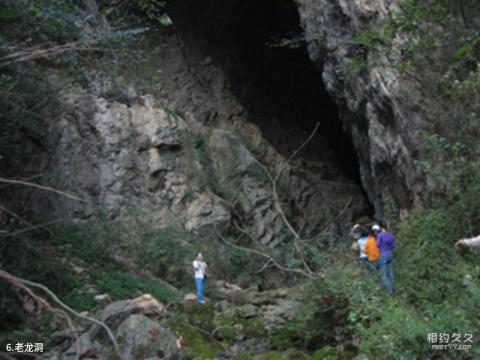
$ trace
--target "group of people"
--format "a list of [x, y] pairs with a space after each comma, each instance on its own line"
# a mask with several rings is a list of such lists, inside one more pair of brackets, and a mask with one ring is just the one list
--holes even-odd
[[[388, 293], [394, 294], [394, 284], [393, 253], [396, 246], [396, 237], [384, 227], [377, 224], [370, 227], [360, 224], [354, 224], [352, 231], [355, 240], [353, 248], [359, 251], [359, 256], [366, 270], [371, 273], [379, 271], [382, 284]], [[193, 262], [193, 266], [195, 274], [195, 281], [197, 293], [197, 301], [200, 305], [204, 303], [204, 285], [207, 274], [207, 266], [202, 253], [198, 253], [196, 258]], [[458, 252], [469, 247], [480, 247], [480, 235], [479, 237], [458, 240], [455, 245]]]
[[360, 258], [366, 270], [371, 273], [379, 271], [382, 284], [388, 293], [392, 294], [395, 292], [394, 285], [393, 252], [396, 246], [396, 237], [384, 227], [377, 224], [370, 227], [360, 224], [355, 224], [352, 230], [355, 241], [354, 248], [359, 250]]
[[[396, 246], [396, 239], [394, 235], [379, 225], [375, 224], [371, 228], [360, 224], [355, 224], [352, 229], [355, 240], [355, 248], [359, 250], [360, 255], [360, 259], [363, 263], [366, 270], [371, 273], [378, 271], [380, 273], [381, 281], [387, 292], [393, 294], [394, 288], [393, 252]], [[196, 258], [192, 263], [194, 271], [197, 294], [197, 302], [204, 305], [204, 290], [205, 280], [207, 276], [207, 266], [202, 253], [198, 253]]]

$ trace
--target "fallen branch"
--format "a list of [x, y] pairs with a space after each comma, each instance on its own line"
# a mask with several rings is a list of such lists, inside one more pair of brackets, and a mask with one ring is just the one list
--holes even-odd
[[[65, 319], [66, 320], [73, 335], [73, 341], [77, 344], [77, 348], [76, 359], [79, 360], [79, 346], [78, 342], [76, 342], [79, 337], [71, 319], [64, 311], [53, 308], [46, 300], [38, 296], [27, 286], [12, 276], [6, 279], [13, 285], [15, 289], [21, 289], [25, 291], [39, 306], [39, 312], [42, 307], [51, 313]], [[1, 273], [0, 269], [0, 276], [5, 278]]]
[[[104, 323], [98, 320], [81, 314], [74, 310], [70, 307], [62, 302], [54, 293], [45, 286], [41, 284], [37, 283], [24, 279], [16, 277], [9, 273], [3, 270], [0, 270], [0, 277], [3, 278], [9, 282], [15, 284], [21, 284], [40, 289], [50, 296], [54, 302], [69, 313], [80, 319], [90, 322], [99, 326], [105, 330], [110, 340], [113, 345], [115, 352], [120, 359], [124, 359], [123, 358], [119, 350], [119, 347], [114, 335], [110, 328]], [[47, 302], [42, 299], [45, 303]]]

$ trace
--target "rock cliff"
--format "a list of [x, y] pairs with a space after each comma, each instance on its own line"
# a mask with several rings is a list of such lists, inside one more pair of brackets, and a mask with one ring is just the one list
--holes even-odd
[[[298, 4], [310, 56], [321, 70], [323, 80], [327, 89], [339, 106], [341, 119], [353, 142], [360, 160], [362, 183], [374, 208], [378, 218], [405, 216], [413, 208], [421, 208], [427, 187], [424, 175], [416, 164], [416, 160], [421, 143], [420, 136], [421, 131], [427, 129], [429, 117], [435, 116], [424, 112], [426, 97], [420, 96], [413, 83], [406, 80], [378, 53], [370, 53], [354, 41], [354, 37], [375, 26], [382, 19], [391, 15], [398, 7], [398, 1], [388, 1], [298, 0]], [[360, 54], [366, 58], [366, 68], [362, 71], [345, 77], [342, 68]]]
[[[285, 169], [279, 188], [279, 197], [288, 218], [300, 230], [311, 236], [326, 229], [332, 233], [340, 233], [344, 224], [361, 215], [369, 215], [370, 204], [379, 221], [406, 215], [413, 208], [422, 206], [428, 183], [416, 162], [421, 143], [420, 134], [428, 125], [428, 116], [422, 113], [422, 97], [417, 94], [415, 88], [376, 56], [366, 53], [367, 68], [346, 78], [341, 69], [362, 50], [352, 38], [396, 9], [394, 1], [335, 1], [331, 0], [299, 1], [280, 6], [267, 2], [274, 11], [247, 17], [256, 7], [233, 2], [226, 7], [212, 0], [201, 5], [190, 2], [172, 5], [171, 13], [176, 25], [173, 30], [161, 31], [155, 38], [137, 45], [133, 50], [140, 53], [148, 67], [148, 74], [127, 74], [120, 80], [126, 89], [118, 97], [112, 97], [108, 82], [102, 83], [100, 74], [93, 75], [85, 87], [72, 87], [62, 95], [62, 102], [69, 110], [48, 126], [48, 150], [32, 154], [27, 173], [46, 172], [51, 183], [80, 195], [86, 202], [80, 203], [36, 193], [33, 207], [40, 214], [46, 209], [63, 218], [86, 219], [103, 211], [111, 218], [131, 216], [137, 211], [158, 226], [177, 226], [192, 233], [209, 224], [225, 225], [240, 220], [262, 244], [274, 246], [285, 236], [284, 224], [275, 206], [271, 184], [261, 164], [274, 173], [306, 139], [318, 121], [320, 127], [313, 140]], [[307, 46], [278, 46], [278, 37], [296, 36], [301, 33]], [[160, 91], [144, 92], [134, 78], [143, 76], [146, 82], [163, 84]], [[224, 31], [220, 33], [209, 25], [213, 20]]]
[[[86, 87], [73, 86], [63, 91], [60, 101], [65, 110], [59, 118], [49, 122], [46, 134], [42, 140], [48, 150], [31, 153], [28, 173], [45, 173], [49, 183], [79, 195], [85, 202], [79, 202], [45, 193], [33, 193], [32, 206], [36, 213], [53, 214], [58, 218], [82, 220], [105, 215], [111, 219], [137, 216], [159, 227], [179, 227], [188, 232], [197, 232], [206, 225], [225, 226], [234, 222], [245, 228], [264, 245], [275, 247], [288, 233], [281, 215], [275, 205], [274, 195], [268, 171], [273, 177], [283, 165], [282, 175], [277, 186], [278, 197], [287, 219], [308, 238], [323, 232], [339, 235], [346, 230], [352, 219], [368, 212], [368, 205], [360, 184], [345, 171], [326, 133], [320, 129], [305, 149], [283, 167], [285, 162], [312, 132], [315, 122], [301, 129], [302, 114], [297, 115], [286, 125], [274, 117], [260, 119], [256, 112], [248, 111], [234, 90], [235, 86], [219, 57], [210, 58], [207, 53], [216, 49], [208, 47], [206, 52], [192, 45], [186, 34], [180, 30], [163, 32], [153, 41], [139, 44], [133, 49], [144, 57], [147, 69], [122, 79], [105, 79], [100, 72], [93, 75]], [[137, 78], [148, 77], [147, 83], [162, 82], [162, 91], [148, 93], [142, 92]], [[123, 82], [125, 90], [112, 96], [114, 83]], [[186, 40], [179, 38], [183, 33]]]

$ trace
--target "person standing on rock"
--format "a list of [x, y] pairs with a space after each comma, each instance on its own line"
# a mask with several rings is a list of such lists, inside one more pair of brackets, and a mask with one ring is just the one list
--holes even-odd
[[204, 292], [204, 282], [206, 277], [206, 273], [207, 265], [204, 261], [203, 255], [202, 253], [198, 253], [195, 261], [193, 261], [193, 266], [195, 273], [195, 279], [197, 294], [197, 300], [199, 304], [204, 304], [204, 298], [203, 294]]
[[388, 293], [393, 294], [394, 292], [394, 282], [393, 259], [393, 251], [396, 246], [396, 240], [395, 236], [384, 228], [381, 228], [377, 225], [375, 225], [376, 229], [372, 228], [372, 230], [376, 233], [377, 237], [377, 246], [380, 252], [379, 269], [382, 283]]

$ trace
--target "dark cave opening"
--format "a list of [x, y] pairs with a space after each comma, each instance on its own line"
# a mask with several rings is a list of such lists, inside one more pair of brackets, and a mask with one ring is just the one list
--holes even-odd
[[301, 41], [302, 33], [299, 16], [295, 2], [291, 0], [265, 0], [261, 1], [245, 0], [206, 0], [201, 2], [190, 0], [175, 3], [170, 11], [177, 29], [199, 47], [206, 50], [217, 63], [221, 63], [236, 96], [248, 112], [248, 120], [258, 125], [264, 136], [278, 151], [287, 156], [297, 149], [310, 134], [319, 122], [319, 129], [315, 137], [299, 155], [306, 160], [327, 161], [335, 161], [346, 176], [360, 184], [360, 176], [358, 159], [350, 138], [343, 130], [336, 105], [327, 92], [323, 84], [321, 73], [309, 59], [305, 42]]

